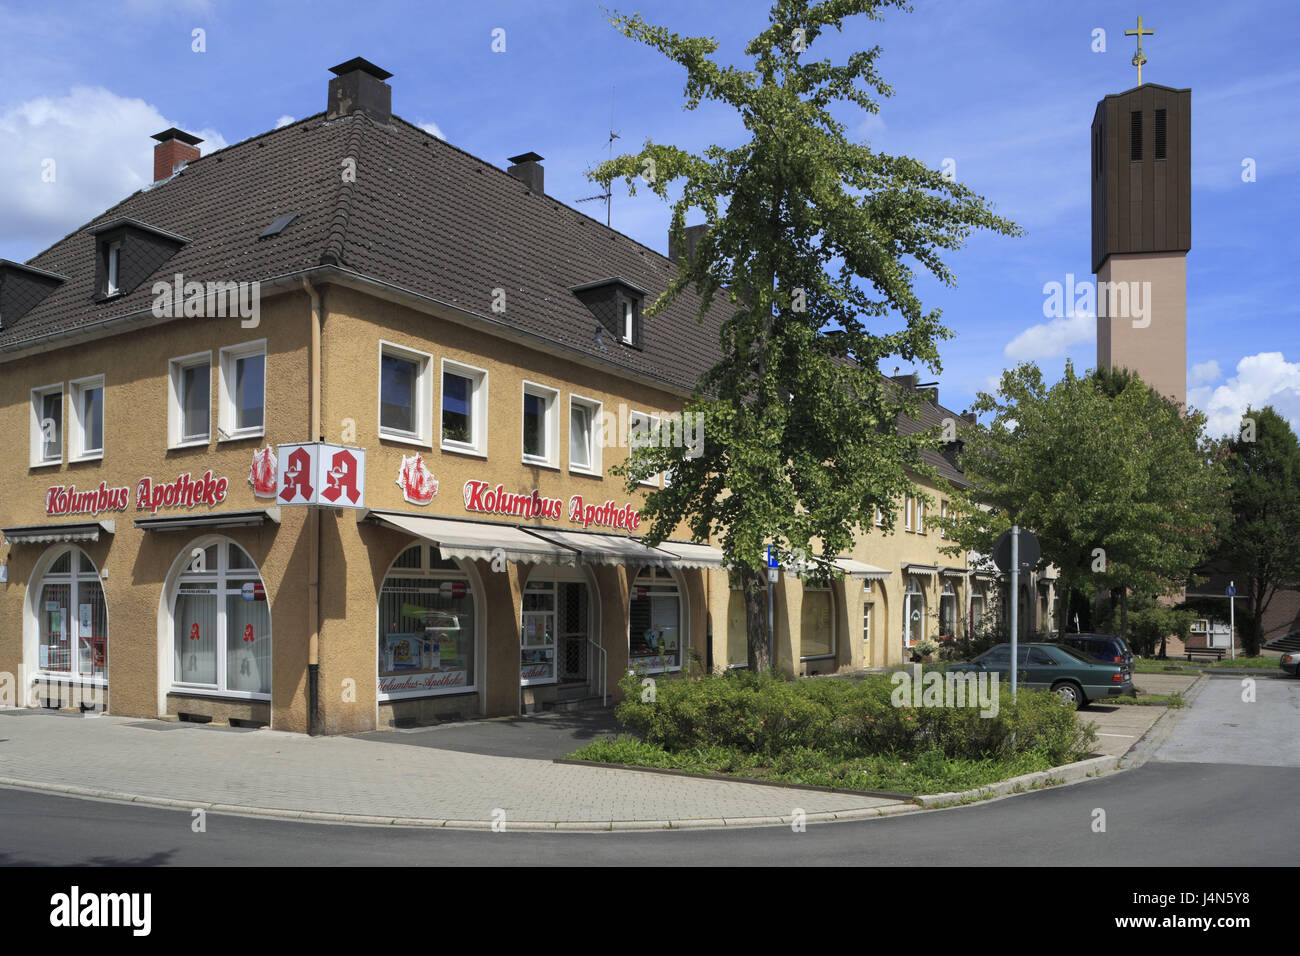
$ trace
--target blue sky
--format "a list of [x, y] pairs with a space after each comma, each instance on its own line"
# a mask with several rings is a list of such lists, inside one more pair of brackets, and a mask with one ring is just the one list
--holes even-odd
[[[940, 308], [955, 337], [942, 345], [941, 399], [961, 410], [1007, 366], [1032, 358], [1054, 380], [1068, 358], [1080, 369], [1096, 364], [1092, 321], [1052, 322], [1043, 316], [1043, 283], [1090, 277], [1089, 128], [1097, 100], [1135, 85], [1130, 29], [1139, 11], [1156, 36], [1145, 39], [1144, 80], [1193, 89], [1193, 236], [1188, 262], [1188, 401], [1210, 413], [1211, 430], [1228, 431], [1247, 403], [1274, 403], [1300, 430], [1300, 191], [1297, 187], [1300, 66], [1295, 50], [1300, 3], [1183, 1], [1041, 3], [1025, 0], [919, 0], [910, 14], [890, 9], [881, 24], [859, 18], [811, 49], [834, 59], [876, 43], [883, 48], [880, 70], [896, 91], [874, 118], [847, 111], [851, 129], [881, 151], [913, 155], [936, 168], [951, 157], [958, 176], [1027, 230], [1021, 239], [978, 235], [948, 260], [958, 276], [954, 289], [922, 282], [923, 301]], [[633, 151], [647, 138], [695, 149], [740, 138], [734, 117], [713, 105], [682, 111], [683, 71], [615, 32], [592, 2], [225, 2], [221, 0], [127, 0], [121, 3], [0, 3], [0, 257], [23, 261], [151, 179], [152, 134], [172, 124], [199, 134], [208, 151], [324, 109], [328, 67], [359, 54], [390, 70], [395, 112], [496, 165], [528, 149], [545, 156], [547, 192], [568, 203], [600, 191], [582, 173], [605, 155], [612, 100], [619, 147]], [[738, 59], [746, 40], [766, 26], [765, 2], [645, 2], [634, 5], [605, 0], [609, 8], [637, 12], [682, 34], [715, 36], [723, 59]], [[666, 252], [668, 208], [644, 191], [632, 199], [616, 184], [612, 224], [650, 247]], [[41, 162], [57, 160], [56, 182], [41, 182]], [[1106, 30], [1106, 53], [1091, 50], [1096, 28]], [[1256, 182], [1241, 181], [1245, 158], [1255, 160]], [[495, 28], [505, 30], [505, 53], [491, 51]], [[206, 51], [193, 52], [193, 30], [203, 29]], [[600, 202], [577, 207], [603, 220]]]

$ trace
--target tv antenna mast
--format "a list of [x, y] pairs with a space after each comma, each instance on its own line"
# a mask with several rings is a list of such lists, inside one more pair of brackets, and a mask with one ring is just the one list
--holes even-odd
[[[579, 199], [579, 203], [598, 200], [605, 200], [607, 214], [607, 226], [611, 226], [612, 208], [612, 182], [606, 186], [604, 193]], [[620, 138], [613, 128], [614, 112], [614, 98], [615, 88], [611, 86], [611, 108], [610, 125], [608, 141], [608, 159], [612, 161], [612, 148], [614, 140]]]

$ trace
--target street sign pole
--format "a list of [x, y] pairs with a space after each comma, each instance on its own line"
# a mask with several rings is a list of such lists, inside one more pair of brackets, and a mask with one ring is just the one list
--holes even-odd
[[1011, 662], [1010, 676], [1012, 699], [1016, 700], [1017, 688], [1017, 663], [1018, 619], [1019, 551], [1019, 527], [1013, 524], [1011, 531]]
[[1228, 592], [1230, 600], [1230, 659], [1235, 659], [1235, 582], [1230, 581]]

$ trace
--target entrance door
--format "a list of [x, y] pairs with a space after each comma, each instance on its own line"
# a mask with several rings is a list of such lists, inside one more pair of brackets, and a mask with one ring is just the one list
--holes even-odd
[[558, 587], [557, 615], [559, 668], [559, 682], [564, 683], [587, 682], [589, 675], [589, 603], [586, 584], [581, 582], [559, 582]]

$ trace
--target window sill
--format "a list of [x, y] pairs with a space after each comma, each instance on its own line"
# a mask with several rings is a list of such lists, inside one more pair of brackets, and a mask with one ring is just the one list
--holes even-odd
[[108, 678], [71, 675], [64, 672], [50, 672], [38, 670], [31, 678], [32, 684], [37, 681], [56, 682], [89, 686], [108, 687]]
[[234, 433], [229, 433], [224, 437], [218, 437], [218, 444], [231, 443], [251, 439], [261, 439], [265, 437], [265, 430], [262, 428]]
[[589, 468], [575, 467], [571, 465], [569, 468], [569, 473], [572, 474], [595, 478], [599, 479], [603, 479], [603, 472], [594, 470]]
[[104, 456], [103, 450], [97, 452], [68, 459], [68, 464], [102, 461]]
[[524, 455], [521, 460], [524, 465], [531, 467], [543, 468], [559, 472], [561, 468], [556, 464], [548, 460], [533, 458]]
[[379, 439], [382, 441], [388, 441], [422, 448], [432, 450], [433, 446], [431, 441], [408, 435], [403, 435], [379, 430]]
[[474, 446], [447, 442], [443, 442], [440, 446], [440, 451], [486, 460], [488, 456], [486, 452]]
[[477, 684], [468, 687], [460, 686], [441, 689], [389, 693], [379, 692], [376, 697], [379, 704], [415, 699], [420, 699], [433, 697], [462, 696], [478, 693]]
[[38, 461], [30, 462], [29, 469], [47, 468], [60, 467], [63, 463], [62, 457], [58, 460]]
[[186, 440], [178, 443], [169, 445], [168, 450], [175, 450], [200, 447], [206, 447], [210, 444], [211, 440], [210, 436], [202, 438]]
[[238, 700], [248, 700], [262, 702], [271, 702], [271, 697], [270, 693], [223, 691], [207, 686], [172, 685], [167, 690], [168, 695], [215, 698]]

